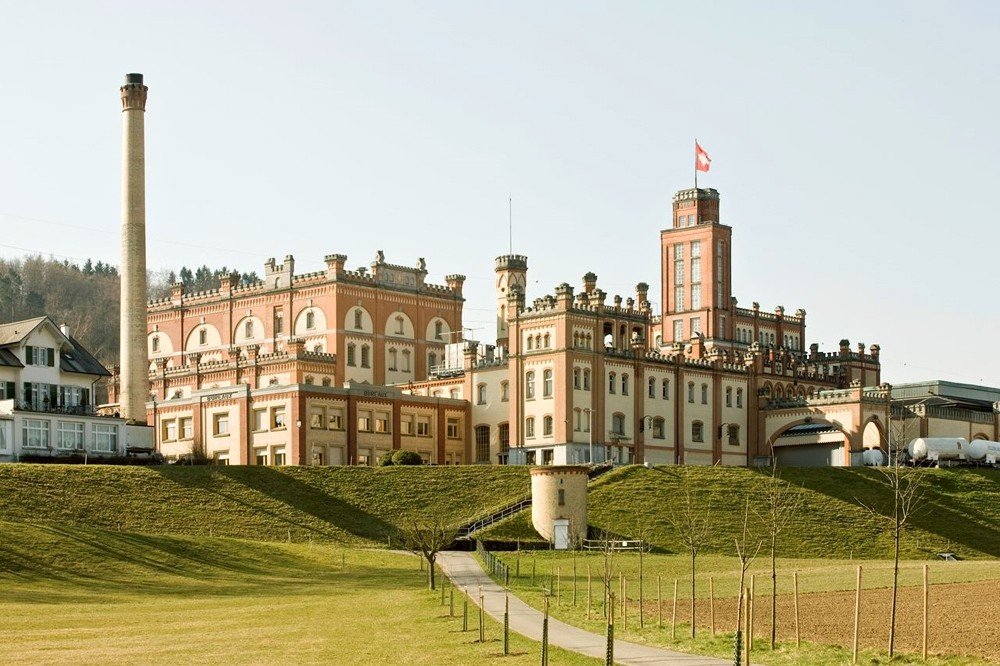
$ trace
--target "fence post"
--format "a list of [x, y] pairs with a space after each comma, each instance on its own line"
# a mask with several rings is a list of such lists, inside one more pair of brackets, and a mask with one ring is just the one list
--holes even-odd
[[509, 655], [509, 590], [505, 590], [504, 620], [503, 623], [503, 649], [505, 657]]
[[481, 585], [479, 591], [479, 611], [478, 615], [479, 619], [479, 643], [485, 643], [484, 612], [484, 598]]
[[661, 574], [657, 573], [657, 624], [658, 628], [662, 628], [662, 605], [661, 582]]
[[748, 654], [753, 647], [755, 612], [754, 604], [755, 592], [755, 575], [751, 574], [749, 598], [748, 606], [749, 612], [749, 622], [747, 634], [747, 652]]
[[856, 594], [854, 620], [853, 645], [852, 658], [852, 664], [856, 664], [858, 656], [859, 644], [860, 604], [861, 598], [861, 590], [862, 568], [860, 565], [857, 567]]
[[793, 587], [794, 609], [795, 638], [796, 642], [796, 648], [800, 648], [801, 644], [800, 635], [799, 612], [798, 593], [798, 582], [797, 571], [793, 571]]
[[677, 608], [678, 586], [678, 579], [675, 578], [674, 584], [673, 601], [671, 621], [671, 640], [676, 640], [676, 616]]
[[463, 616], [462, 631], [464, 632], [468, 631], [468, 591], [466, 586], [463, 590]]
[[614, 666], [614, 597], [613, 592], [608, 591], [607, 595], [604, 595], [606, 599], [605, 604], [607, 609], [606, 642], [606, 657], [605, 662], [606, 666]]
[[548, 666], [548, 631], [549, 609], [549, 596], [547, 590], [544, 599], [544, 606], [542, 630], [542, 645], [541, 662], [542, 666]]
[[928, 564], [923, 564], [923, 608], [922, 657], [923, 661], [927, 661], [928, 649], [928, 603], [929, 599], [928, 576]]
[[587, 619], [590, 620], [591, 618], [592, 606], [592, 591], [591, 566], [588, 562], [587, 569]]
[[453, 584], [449, 586], [449, 617], [454, 617], [454, 586]]
[[714, 588], [714, 577], [710, 577], [710, 616], [711, 634], [714, 638], [715, 634], [716, 636], [715, 621]]

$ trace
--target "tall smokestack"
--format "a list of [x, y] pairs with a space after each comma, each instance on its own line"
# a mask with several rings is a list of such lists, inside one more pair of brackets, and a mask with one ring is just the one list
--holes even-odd
[[148, 361], [146, 343], [146, 305], [147, 297], [145, 237], [144, 115], [148, 89], [143, 83], [143, 74], [129, 73], [120, 89], [123, 114], [123, 151], [122, 196], [120, 349], [120, 413], [125, 419], [138, 423], [146, 423], [146, 401], [148, 394]]

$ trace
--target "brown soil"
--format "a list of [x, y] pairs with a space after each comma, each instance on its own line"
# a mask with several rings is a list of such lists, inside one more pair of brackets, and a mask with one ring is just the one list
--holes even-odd
[[[974, 656], [1000, 662], [1000, 579], [971, 583], [931, 585], [929, 589], [928, 649], [930, 654]], [[799, 594], [799, 612], [802, 640], [851, 647], [853, 638], [855, 592]], [[888, 649], [888, 630], [891, 589], [862, 590], [859, 640], [861, 648]], [[897, 652], [920, 653], [922, 637], [922, 587], [903, 587], [898, 590], [895, 647]], [[754, 642], [769, 642], [771, 624], [770, 595], [758, 588], [754, 612]], [[794, 640], [794, 603], [791, 595], [778, 595], [778, 640]], [[720, 599], [715, 602], [716, 630], [732, 630], [735, 624], [736, 599]], [[698, 626], [708, 628], [710, 620], [708, 600], [699, 598], [697, 612]], [[689, 601], [678, 601], [678, 623], [687, 621], [690, 612]], [[656, 617], [655, 601], [646, 601], [646, 618]], [[668, 618], [672, 601], [664, 599], [664, 619]]]

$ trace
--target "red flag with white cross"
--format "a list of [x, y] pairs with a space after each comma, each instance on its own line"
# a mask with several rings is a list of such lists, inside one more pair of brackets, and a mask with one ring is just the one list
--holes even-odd
[[696, 140], [695, 146], [696, 150], [696, 161], [695, 165], [696, 171], [707, 172], [709, 171], [711, 163], [711, 159]]

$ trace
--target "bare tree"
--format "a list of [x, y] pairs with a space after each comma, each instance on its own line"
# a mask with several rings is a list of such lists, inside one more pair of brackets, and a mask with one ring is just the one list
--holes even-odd
[[747, 494], [744, 501], [743, 517], [741, 529], [735, 539], [736, 553], [740, 563], [740, 573], [736, 619], [736, 628], [734, 648], [734, 664], [741, 664], [742, 634], [743, 594], [747, 570], [757, 555], [764, 541], [756, 532], [750, 522], [751, 514], [751, 496]]
[[690, 605], [691, 637], [695, 638], [696, 626], [695, 622], [696, 616], [696, 557], [708, 540], [711, 530], [711, 496], [700, 497], [694, 492], [686, 475], [683, 475], [681, 483], [679, 503], [675, 504], [672, 512], [667, 514], [667, 518], [682, 543], [690, 554], [691, 580], [691, 598]]
[[407, 549], [423, 557], [428, 562], [428, 583], [431, 590], [436, 589], [435, 566], [436, 558], [439, 552], [449, 547], [456, 540], [458, 529], [446, 519], [442, 513], [432, 511], [409, 520], [400, 530], [400, 538]]
[[777, 584], [776, 557], [778, 537], [790, 523], [802, 504], [803, 496], [799, 488], [782, 481], [776, 462], [776, 458], [772, 455], [771, 473], [764, 483], [762, 494], [763, 503], [755, 504], [753, 510], [763, 527], [770, 546], [770, 557], [772, 590], [771, 599], [771, 631], [770, 642], [772, 651], [776, 643], [776, 618]]
[[889, 487], [891, 506], [879, 506], [874, 503], [859, 502], [870, 514], [876, 523], [887, 528], [893, 539], [893, 577], [889, 626], [889, 645], [888, 649], [890, 660], [894, 654], [895, 627], [898, 591], [898, 581], [901, 538], [910, 521], [922, 502], [924, 490], [924, 477], [921, 469], [901, 466], [897, 459], [895, 464], [876, 468]]

